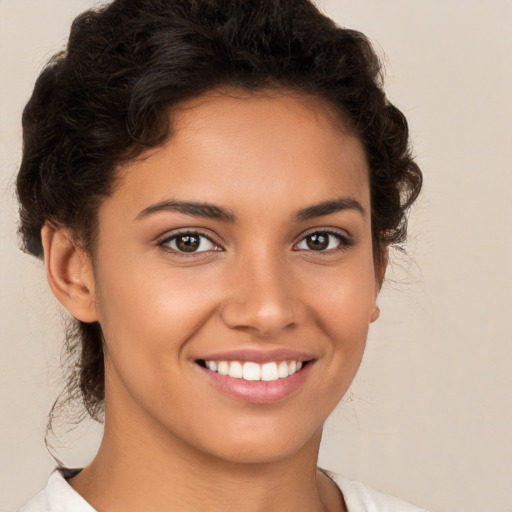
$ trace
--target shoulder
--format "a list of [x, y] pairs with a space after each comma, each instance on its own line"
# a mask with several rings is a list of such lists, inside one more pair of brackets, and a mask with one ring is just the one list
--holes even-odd
[[344, 497], [348, 512], [428, 512], [425, 510], [417, 507], [397, 498], [382, 493], [358, 481], [352, 481], [335, 473], [327, 472], [328, 476], [338, 485]]
[[66, 471], [62, 472], [57, 470], [52, 473], [49, 479], [46, 487], [30, 501], [16, 512], [96, 512], [68, 483], [64, 476], [70, 476]]

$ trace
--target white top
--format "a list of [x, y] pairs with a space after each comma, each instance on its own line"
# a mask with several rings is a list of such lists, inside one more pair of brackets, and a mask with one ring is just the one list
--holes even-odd
[[[337, 483], [344, 497], [349, 512], [427, 512], [396, 498], [381, 493], [359, 482], [352, 481], [332, 473], [327, 473]], [[96, 510], [83, 499], [68, 483], [60, 471], [55, 471], [51, 476], [46, 487], [28, 503], [17, 512], [96, 512]]]

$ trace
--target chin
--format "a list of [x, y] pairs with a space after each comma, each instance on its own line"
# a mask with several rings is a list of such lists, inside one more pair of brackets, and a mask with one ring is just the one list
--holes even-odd
[[203, 450], [216, 459], [235, 464], [270, 464], [285, 460], [296, 455], [301, 452], [317, 453], [322, 435], [322, 427], [313, 432], [296, 430], [297, 425], [293, 428], [278, 427], [265, 430], [257, 429], [249, 429], [233, 435], [224, 436], [216, 441], [211, 436], [203, 446]]

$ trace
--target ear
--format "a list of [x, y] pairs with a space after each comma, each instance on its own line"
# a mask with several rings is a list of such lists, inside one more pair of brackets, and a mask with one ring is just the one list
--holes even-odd
[[370, 322], [374, 322], [379, 318], [380, 314], [380, 309], [377, 304], [377, 299], [383, 284], [388, 263], [389, 259], [389, 252], [387, 246], [381, 245], [380, 249], [380, 253], [378, 258], [375, 262], [375, 301], [373, 310], [370, 318]]
[[44, 258], [47, 277], [50, 287], [57, 298], [73, 317], [84, 322], [93, 322], [97, 320], [94, 282], [92, 263], [88, 254], [73, 242], [70, 230], [45, 224], [41, 230], [41, 234], [44, 252]]

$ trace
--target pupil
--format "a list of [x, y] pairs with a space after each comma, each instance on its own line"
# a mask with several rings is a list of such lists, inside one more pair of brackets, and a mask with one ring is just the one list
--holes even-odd
[[328, 235], [325, 233], [317, 233], [311, 235], [307, 237], [307, 245], [309, 249], [316, 250], [318, 251], [327, 249], [329, 242]]
[[182, 235], [176, 239], [176, 244], [179, 250], [185, 252], [192, 252], [196, 251], [199, 246], [200, 242], [199, 237], [194, 235]]

